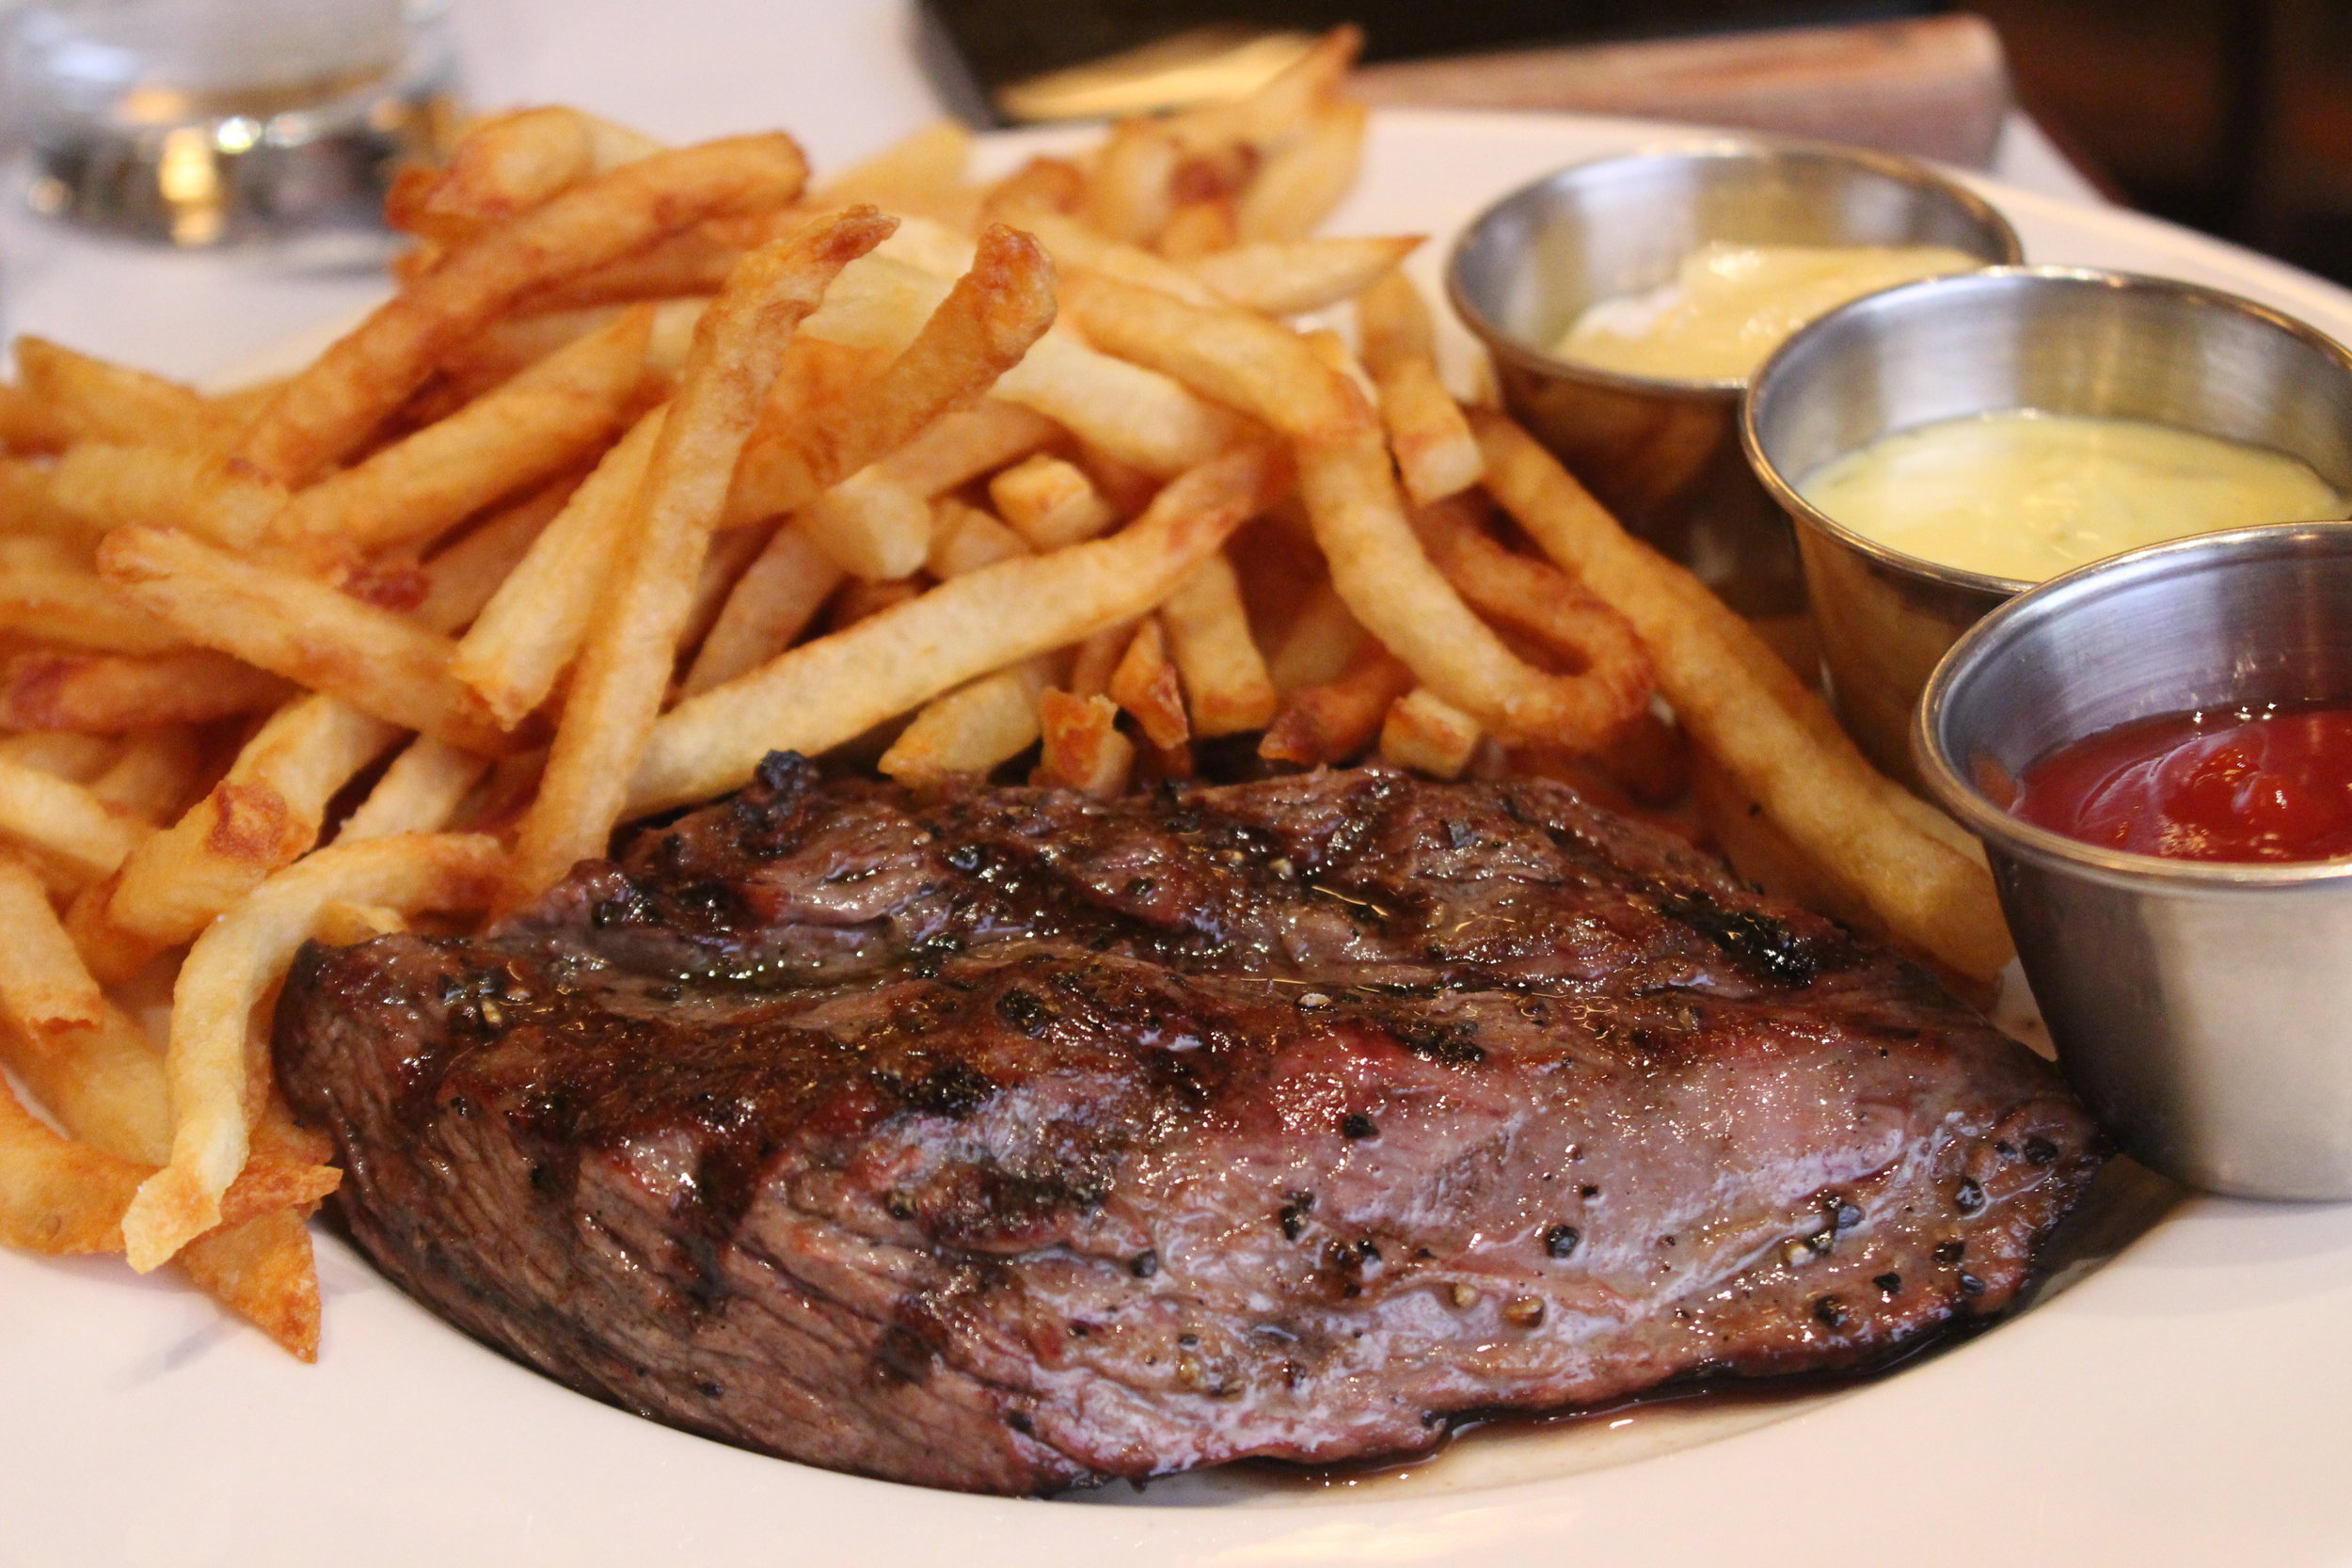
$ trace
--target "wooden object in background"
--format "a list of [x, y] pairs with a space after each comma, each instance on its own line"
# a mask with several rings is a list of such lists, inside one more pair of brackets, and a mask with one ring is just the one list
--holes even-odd
[[1845, 26], [1782, 29], [1618, 44], [1513, 51], [1372, 66], [1359, 71], [1354, 88], [1375, 104], [1581, 112], [1659, 118], [1846, 142], [1978, 167], [1990, 166], [2011, 95], [2000, 42], [1991, 25], [1974, 15], [1957, 15]]

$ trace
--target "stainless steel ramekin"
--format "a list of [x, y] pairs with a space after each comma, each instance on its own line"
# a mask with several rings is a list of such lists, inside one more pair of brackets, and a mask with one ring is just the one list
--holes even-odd
[[1851, 149], [1729, 137], [1711, 143], [1615, 156], [1564, 168], [1504, 198], [1469, 226], [1449, 261], [1448, 290], [1455, 309], [1490, 350], [1507, 407], [1629, 527], [1692, 569], [1741, 611], [1759, 618], [1802, 612], [1804, 590], [1784, 517], [1756, 483], [1740, 451], [1737, 412], [1745, 379], [1661, 379], [1619, 373], [1558, 357], [1550, 351], [1589, 304], [1670, 282], [1687, 253], [1708, 242], [1835, 245], [1944, 244], [1996, 263], [2020, 260], [2019, 241], [2001, 214], [1965, 189], [1908, 160]]
[[2313, 328], [2250, 300], [2178, 280], [2079, 269], [2003, 268], [1899, 286], [1847, 305], [1796, 333], [1757, 373], [1742, 414], [1742, 439], [1760, 482], [1793, 519], [1829, 685], [1844, 723], [1875, 764], [1915, 783], [1908, 740], [1915, 701], [1946, 648], [1982, 615], [2031, 584], [1933, 562], [1867, 539], [1810, 506], [1796, 489], [1808, 472], [1890, 432], [1949, 418], [2012, 409], [2140, 419], [2277, 449], [2304, 460], [2338, 490], [2352, 493], [2352, 354]]
[[2002, 809], [2011, 780], [2056, 747], [2134, 720], [2214, 705], [2352, 702], [2352, 523], [2245, 528], [2143, 548], [2080, 569], [2009, 601], [1959, 640], [1928, 681], [1914, 737], [1919, 768], [1933, 795], [1984, 841], [2021, 958], [2071, 1083], [2131, 1154], [2165, 1174], [2217, 1192], [2256, 1198], [2352, 1198], [2352, 861], [2245, 864], [2169, 860], [2103, 848], [2026, 824]]

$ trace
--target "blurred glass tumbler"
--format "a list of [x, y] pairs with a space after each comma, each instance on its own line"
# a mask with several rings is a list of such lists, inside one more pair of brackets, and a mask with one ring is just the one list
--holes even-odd
[[7, 26], [5, 102], [13, 139], [30, 160], [25, 199], [37, 211], [108, 232], [194, 247], [274, 237], [324, 227], [374, 225], [393, 166], [405, 155], [428, 150], [443, 127], [453, 71], [437, 4], [421, 8], [396, 0], [27, 0]]

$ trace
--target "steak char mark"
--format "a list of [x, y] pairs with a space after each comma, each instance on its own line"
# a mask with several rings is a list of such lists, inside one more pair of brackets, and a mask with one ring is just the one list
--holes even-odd
[[351, 1231], [394, 1280], [461, 1327], [580, 1389], [694, 1432], [844, 1471], [1016, 1494], [1260, 1456], [1325, 1463], [1427, 1449], [1454, 1413], [1608, 1402], [1681, 1376], [1765, 1375], [1863, 1366], [1947, 1322], [2002, 1307], [2097, 1163], [2093, 1129], [2050, 1071], [1899, 956], [1739, 884], [1716, 863], [1551, 784], [1432, 784], [1376, 768], [1112, 800], [1019, 787], [919, 800], [884, 785], [824, 783], [799, 758], [775, 756], [751, 789], [639, 839], [621, 862], [586, 863], [537, 907], [470, 941], [399, 935], [300, 955], [277, 1014], [278, 1068], [296, 1109], [338, 1140]]

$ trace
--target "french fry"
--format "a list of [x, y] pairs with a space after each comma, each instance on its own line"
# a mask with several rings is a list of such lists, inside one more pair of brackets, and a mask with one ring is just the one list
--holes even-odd
[[408, 929], [407, 922], [397, 911], [386, 906], [348, 900], [336, 900], [323, 906], [313, 926], [312, 940], [329, 946], [352, 946], [382, 935], [397, 933]]
[[391, 227], [448, 245], [462, 243], [485, 227], [530, 211], [594, 174], [660, 150], [660, 144], [629, 130], [561, 105], [522, 109], [472, 122], [453, 148], [446, 166], [397, 182], [386, 202], [385, 219]]
[[1073, 695], [1083, 697], [1106, 694], [1112, 678], [1134, 640], [1140, 622], [1123, 619], [1078, 640], [1072, 653], [1070, 674], [1060, 686]]
[[110, 876], [153, 830], [131, 813], [109, 806], [84, 786], [17, 761], [0, 757], [0, 839], [32, 847], [88, 880]]
[[1168, 751], [1185, 744], [1192, 735], [1178, 670], [1168, 655], [1165, 636], [1159, 616], [1147, 616], [1141, 620], [1108, 680], [1104, 695], [1136, 720], [1147, 739], [1158, 750]]
[[875, 381], [820, 415], [786, 431], [765, 426], [762, 444], [747, 452], [727, 513], [734, 521], [747, 521], [791, 511], [908, 441], [943, 414], [970, 407], [1037, 343], [1052, 321], [1056, 309], [1053, 270], [1034, 240], [998, 225], [982, 236], [973, 263], [908, 346]]
[[1070, 159], [1042, 155], [1032, 157], [1012, 173], [986, 189], [980, 213], [986, 221], [1003, 221], [1028, 230], [1035, 214], [1041, 211], [1071, 217], [1084, 207], [1088, 182], [1086, 170]]
[[1038, 704], [1050, 673], [1041, 659], [1033, 658], [957, 688], [926, 705], [882, 755], [878, 765], [882, 773], [911, 786], [933, 785], [952, 776], [982, 776], [1036, 742], [1041, 733]]
[[678, 636], [677, 650], [680, 657], [696, 653], [705, 638], [715, 625], [739, 578], [761, 552], [775, 530], [756, 526], [719, 531], [709, 542]]
[[[0, 456], [0, 526], [12, 533], [53, 533], [73, 541], [87, 540], [95, 531], [86, 517], [57, 503], [54, 492], [54, 466], [32, 458]], [[0, 391], [9, 390], [3, 384]]]
[[646, 376], [665, 380], [675, 376], [691, 343], [692, 328], [708, 301], [705, 296], [687, 296], [643, 303], [546, 310], [500, 318], [460, 346], [439, 364], [442, 381], [461, 402], [482, 396], [545, 358], [612, 325], [634, 309], [649, 309], [655, 313], [643, 361]]
[[992, 513], [949, 497], [935, 503], [930, 546], [923, 566], [930, 576], [943, 581], [1029, 552], [1024, 540]]
[[1071, 788], [1100, 798], [1115, 796], [1125, 788], [1135, 761], [1135, 747], [1116, 727], [1117, 707], [1107, 696], [1079, 697], [1050, 688], [1038, 700], [1042, 755], [1031, 782], [1046, 786]]
[[1084, 216], [1091, 226], [1115, 240], [1136, 245], [1150, 245], [1168, 220], [1173, 207], [1173, 182], [1183, 154], [1176, 141], [1152, 119], [1132, 119], [1118, 122], [1095, 156], [1085, 193]]
[[[1422, 242], [1420, 235], [1384, 237], [1355, 237], [1258, 242], [1205, 254], [1184, 263], [1185, 275], [1224, 301], [1272, 315], [1293, 315], [1320, 310], [1357, 296], [1376, 278], [1394, 268]], [[1089, 268], [1115, 277], [1103, 267]]]
[[793, 515], [793, 526], [847, 573], [866, 582], [901, 579], [920, 568], [930, 549], [933, 508], [923, 494], [891, 477], [878, 466], [864, 468], [829, 489]]
[[197, 1237], [184, 1244], [175, 1258], [180, 1269], [196, 1284], [221, 1304], [248, 1320], [298, 1359], [309, 1364], [317, 1360], [321, 1328], [321, 1298], [310, 1232], [302, 1210], [281, 1208]]
[[1402, 272], [1391, 270], [1363, 291], [1357, 302], [1363, 359], [1376, 385], [1379, 407], [1406, 491], [1416, 504], [1424, 506], [1470, 488], [1483, 473], [1484, 457], [1464, 416], [1439, 380], [1435, 362], [1434, 327], [1419, 293]]
[[1279, 692], [1284, 693], [1336, 679], [1351, 666], [1365, 638], [1347, 605], [1327, 579], [1317, 583], [1298, 608], [1268, 657], [1268, 676]]
[[476, 692], [499, 723], [512, 727], [544, 702], [580, 645], [668, 413], [666, 404], [644, 415], [580, 484], [478, 613], [451, 661], [451, 673]]
[[0, 1243], [42, 1255], [60, 1256], [117, 1251], [122, 1247], [121, 1218], [136, 1192], [145, 1167], [59, 1135], [28, 1112], [4, 1080], [0, 1078]]
[[1175, 586], [1159, 610], [1174, 662], [1181, 676], [1193, 732], [1204, 739], [1264, 727], [1277, 713], [1278, 694], [1253, 640], [1232, 567], [1222, 553], [1210, 557]]
[[1232, 193], [1220, 192], [1210, 196], [1178, 199], [1154, 244], [1159, 254], [1173, 263], [1183, 263], [1232, 247], [1237, 238], [1235, 205]]
[[845, 576], [833, 558], [800, 528], [789, 524], [771, 534], [759, 555], [742, 574], [700, 647], [681, 687], [681, 695], [691, 696], [736, 678], [788, 647], [814, 621]]
[[1169, 376], [1104, 353], [1065, 331], [1049, 331], [996, 382], [995, 396], [1027, 407], [1065, 427], [1084, 442], [1157, 479], [1170, 478], [1202, 463], [1244, 437], [1245, 426], [1231, 412], [1195, 394]]
[[419, 623], [435, 631], [453, 635], [474, 620], [579, 488], [585, 476], [571, 470], [524, 499], [504, 506], [423, 563], [427, 590], [410, 612]]
[[271, 874], [312, 847], [333, 795], [396, 739], [397, 729], [331, 696], [313, 693], [287, 705], [247, 742], [223, 779], [171, 827], [144, 840], [109, 882], [91, 887], [69, 911], [69, 928], [91, 971], [108, 982], [125, 978], [166, 946], [189, 940]]
[[1289, 690], [1260, 745], [1259, 754], [1267, 760], [1313, 766], [1346, 762], [1360, 754], [1378, 736], [1392, 705], [1414, 687], [1412, 672], [1369, 638], [1362, 640], [1349, 665], [1331, 679]]
[[968, 409], [946, 414], [874, 466], [880, 472], [927, 499], [940, 497], [998, 468], [1025, 458], [1057, 437], [1057, 428], [1052, 420], [1024, 406], [990, 398]]
[[0, 450], [22, 453], [54, 452], [69, 446], [79, 435], [56, 407], [21, 387], [0, 381]]
[[0, 629], [41, 641], [103, 652], [148, 656], [185, 648], [188, 641], [167, 624], [150, 613], [87, 568], [0, 569]]
[[752, 673], [681, 703], [656, 724], [628, 791], [628, 811], [643, 814], [739, 787], [769, 750], [788, 748], [815, 755], [978, 675], [1073, 642], [1150, 609], [1238, 525], [1271, 502], [1288, 483], [1287, 467], [1275, 450], [1248, 447], [1213, 461], [1168, 485], [1142, 517], [1117, 534], [1041, 556], [1022, 557], [955, 578], [888, 613], [789, 651]]
[[944, 119], [914, 133], [832, 178], [813, 194], [812, 203], [823, 209], [870, 203], [895, 214], [915, 214], [966, 225], [977, 209], [979, 193], [965, 186], [964, 178], [973, 144], [972, 133], [957, 120]]
[[370, 793], [344, 822], [334, 842], [342, 845], [407, 833], [434, 833], [444, 830], [466, 797], [488, 771], [490, 760], [426, 736], [419, 736], [401, 752]]
[[209, 452], [226, 451], [239, 438], [240, 423], [191, 388], [152, 373], [86, 356], [28, 334], [15, 341], [21, 385], [73, 439], [172, 447]]
[[187, 535], [128, 528], [110, 534], [100, 555], [108, 580], [199, 642], [316, 689], [342, 697], [363, 710], [486, 755], [500, 755], [515, 746], [475, 692], [449, 673], [455, 643], [401, 615], [373, 607], [296, 573], [240, 558]]
[[1997, 974], [2012, 951], [1990, 878], [1982, 867], [1903, 817], [1859, 758], [1826, 746], [1756, 678], [1758, 661], [1774, 657], [1756, 645], [1754, 632], [1692, 577], [1629, 536], [1526, 434], [1500, 416], [1477, 412], [1472, 419], [1487, 458], [1487, 486], [1544, 551], [1624, 613], [1643, 638], [1657, 666], [1660, 688], [1694, 740], [1720, 762], [1806, 856], [1854, 890], [1891, 930], [1964, 974], [1984, 979]]
[[1220, 294], [1190, 270], [1139, 246], [1115, 240], [1100, 230], [1046, 207], [1024, 207], [999, 211], [1004, 220], [1032, 234], [1043, 245], [1058, 269], [1082, 269], [1165, 292], [1196, 304], [1215, 304]]
[[486, 505], [551, 475], [586, 456], [613, 432], [639, 384], [654, 318], [650, 307], [641, 307], [542, 360], [467, 407], [296, 495], [271, 524], [272, 537], [294, 546], [326, 542], [365, 550], [431, 540]]
[[921, 594], [921, 585], [913, 579], [872, 581], [851, 579], [833, 599], [826, 612], [824, 630], [828, 636], [906, 603]]
[[170, 1162], [142, 1183], [121, 1224], [126, 1251], [133, 1268], [147, 1273], [222, 1220], [221, 1198], [247, 1160], [252, 1131], [246, 1106], [248, 1037], [253, 1011], [308, 936], [320, 909], [332, 900], [360, 900], [409, 911], [479, 909], [492, 893], [502, 857], [497, 841], [476, 835], [399, 835], [325, 849], [275, 875], [204, 930], [192, 948], [175, 987], [166, 1069], [170, 1087], [173, 1131]]
[[989, 483], [989, 496], [998, 515], [1031, 549], [1043, 551], [1097, 536], [1118, 520], [1117, 511], [1074, 464], [1041, 452], [996, 474]]
[[1234, 218], [1237, 239], [1244, 242], [1282, 241], [1305, 238], [1335, 209], [1352, 185], [1360, 164], [1369, 111], [1359, 103], [1336, 102], [1317, 111], [1305, 136], [1271, 154], [1237, 199]]
[[1379, 737], [1380, 754], [1385, 761], [1443, 779], [1458, 778], [1470, 762], [1483, 732], [1475, 720], [1422, 687], [1394, 701], [1381, 725]]
[[455, 249], [283, 387], [242, 437], [236, 453], [263, 476], [290, 485], [304, 483], [350, 454], [454, 347], [491, 318], [529, 292], [613, 261], [716, 212], [784, 205], [798, 195], [805, 176], [805, 162], [789, 137], [772, 134], [724, 139], [649, 155], [573, 187], [516, 219], [490, 229]]
[[237, 714], [274, 709], [293, 694], [287, 681], [222, 654], [198, 649], [147, 656], [55, 653], [20, 654], [0, 667], [0, 727], [29, 731], [68, 731], [107, 736], [164, 724], [199, 723]]
[[1214, 156], [1243, 147], [1263, 154], [1292, 145], [1304, 136], [1317, 111], [1335, 97], [1364, 43], [1361, 28], [1344, 24], [1327, 33], [1292, 63], [1253, 93], [1235, 101], [1206, 104], [1166, 117], [1159, 123], [1186, 151], [1199, 156]]
[[218, 454], [185, 449], [87, 440], [63, 453], [50, 476], [50, 497], [55, 505], [74, 515], [93, 535], [123, 525], [178, 528], [230, 547], [246, 548], [257, 544], [290, 499], [284, 487], [244, 471]]
[[0, 757], [78, 784], [88, 784], [105, 771], [115, 757], [117, 747], [113, 741], [92, 735], [34, 732], [0, 736]]
[[709, 539], [723, 519], [732, 476], [775, 375], [783, 343], [820, 299], [826, 286], [848, 261], [872, 249], [894, 225], [869, 208], [818, 221], [744, 259], [702, 321], [675, 400], [653, 447], [574, 679], [537, 799], [523, 821], [501, 906], [515, 909], [546, 889], [580, 860], [603, 853], [669, 684], [675, 651]]
[[176, 819], [197, 787], [204, 763], [204, 751], [189, 728], [167, 725], [128, 737], [119, 753], [105, 770], [88, 782], [91, 793], [104, 802], [130, 810], [151, 823], [163, 824]]

